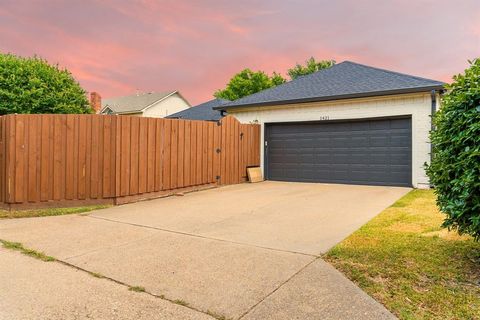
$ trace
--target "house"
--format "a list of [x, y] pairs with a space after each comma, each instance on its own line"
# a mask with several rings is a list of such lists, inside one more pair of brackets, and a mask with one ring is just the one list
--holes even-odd
[[423, 165], [430, 160], [431, 148], [429, 137], [432, 115], [438, 106], [444, 83], [437, 81], [376, 68], [352, 62], [345, 61], [334, 66], [215, 108], [219, 110], [225, 110], [243, 123], [255, 122], [261, 124], [261, 165], [265, 178], [272, 180], [377, 185], [429, 188], [429, 181]]
[[186, 99], [177, 91], [168, 91], [166, 92], [155, 92], [139, 93], [127, 96], [105, 99], [102, 102], [101, 114], [108, 114], [129, 115], [147, 117], [157, 117], [161, 118], [180, 111], [190, 108], [190, 105]]
[[224, 117], [223, 111], [213, 109], [213, 108], [221, 106], [229, 102], [229, 100], [221, 99], [217, 98], [190, 108], [184, 110], [170, 115], [165, 118], [181, 119], [196, 120], [213, 121], [217, 121]]

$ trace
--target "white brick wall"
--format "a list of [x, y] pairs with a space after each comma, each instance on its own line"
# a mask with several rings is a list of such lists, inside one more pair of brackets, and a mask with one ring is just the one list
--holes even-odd
[[327, 116], [330, 120], [349, 119], [354, 119], [408, 115], [412, 116], [412, 185], [417, 188], [429, 188], [429, 182], [424, 170], [424, 163], [430, 161], [430, 145], [428, 136], [431, 126], [430, 118], [431, 108], [431, 97], [429, 93], [414, 94], [343, 100], [336, 101], [307, 103], [268, 107], [228, 110], [229, 114], [233, 115], [242, 123], [258, 122], [262, 125], [261, 136], [261, 165], [263, 170], [264, 123], [308, 121], [317, 120]]

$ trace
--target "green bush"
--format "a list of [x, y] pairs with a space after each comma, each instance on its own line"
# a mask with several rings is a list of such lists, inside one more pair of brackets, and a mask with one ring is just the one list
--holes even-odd
[[9, 54], [0, 54], [0, 115], [12, 113], [25, 113], [29, 114], [38, 113], [92, 113], [91, 108], [86, 97], [86, 93], [74, 79], [69, 71], [65, 69], [59, 69], [59, 67], [50, 65], [44, 60], [36, 57], [30, 58], [24, 58]]
[[434, 187], [437, 195], [437, 203], [441, 211], [447, 215], [443, 225], [448, 228], [456, 230], [461, 234], [470, 234], [478, 241], [480, 237], [480, 58], [472, 61], [470, 67], [462, 74], [455, 76], [452, 84], [446, 86], [447, 92], [443, 97], [441, 107], [434, 118], [434, 129], [431, 134], [431, 140], [433, 144], [433, 161], [427, 168], [427, 172]]
[[244, 69], [232, 77], [226, 87], [222, 90], [218, 90], [213, 94], [217, 98], [223, 98], [232, 101], [258, 92], [281, 84], [286, 81], [281, 75], [275, 72], [270, 76], [262, 71], [253, 71], [249, 69]]

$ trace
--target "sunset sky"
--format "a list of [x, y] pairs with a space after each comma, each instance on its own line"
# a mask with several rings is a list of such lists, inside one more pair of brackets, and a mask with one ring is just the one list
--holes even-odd
[[38, 55], [69, 70], [87, 91], [98, 91], [104, 98], [134, 93], [136, 89], [143, 91], [162, 91], [177, 89], [194, 105], [210, 99], [214, 91], [224, 86], [233, 74], [245, 68], [285, 74], [288, 68], [313, 56], [319, 59], [334, 59], [338, 62], [347, 60], [448, 82], [453, 74], [463, 71], [468, 65], [467, 60], [480, 56], [480, 0], [338, 0], [257, 0], [228, 1], [200, 0], [171, 1], [59, 0], [0, 0], [0, 51], [25, 56]]

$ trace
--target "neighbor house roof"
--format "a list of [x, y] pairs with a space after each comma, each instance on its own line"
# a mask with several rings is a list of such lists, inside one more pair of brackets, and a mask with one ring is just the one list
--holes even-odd
[[115, 113], [134, 113], [141, 112], [145, 109], [154, 104], [176, 93], [179, 94], [175, 89], [174, 91], [158, 92], [154, 92], [140, 93], [127, 96], [105, 99], [102, 102], [102, 112], [108, 108]]
[[372, 67], [348, 61], [344, 61], [331, 67], [296, 79], [275, 87], [244, 97], [215, 109], [225, 109], [239, 107], [258, 106], [333, 100], [407, 93], [429, 91], [435, 89], [440, 91], [445, 83], [442, 82]]
[[216, 121], [220, 120], [223, 116], [221, 111], [212, 109], [215, 107], [218, 107], [224, 104], [229, 102], [229, 100], [221, 99], [214, 99], [209, 101], [187, 109], [173, 114], [166, 117], [167, 118], [185, 119], [196, 120], [203, 120]]

